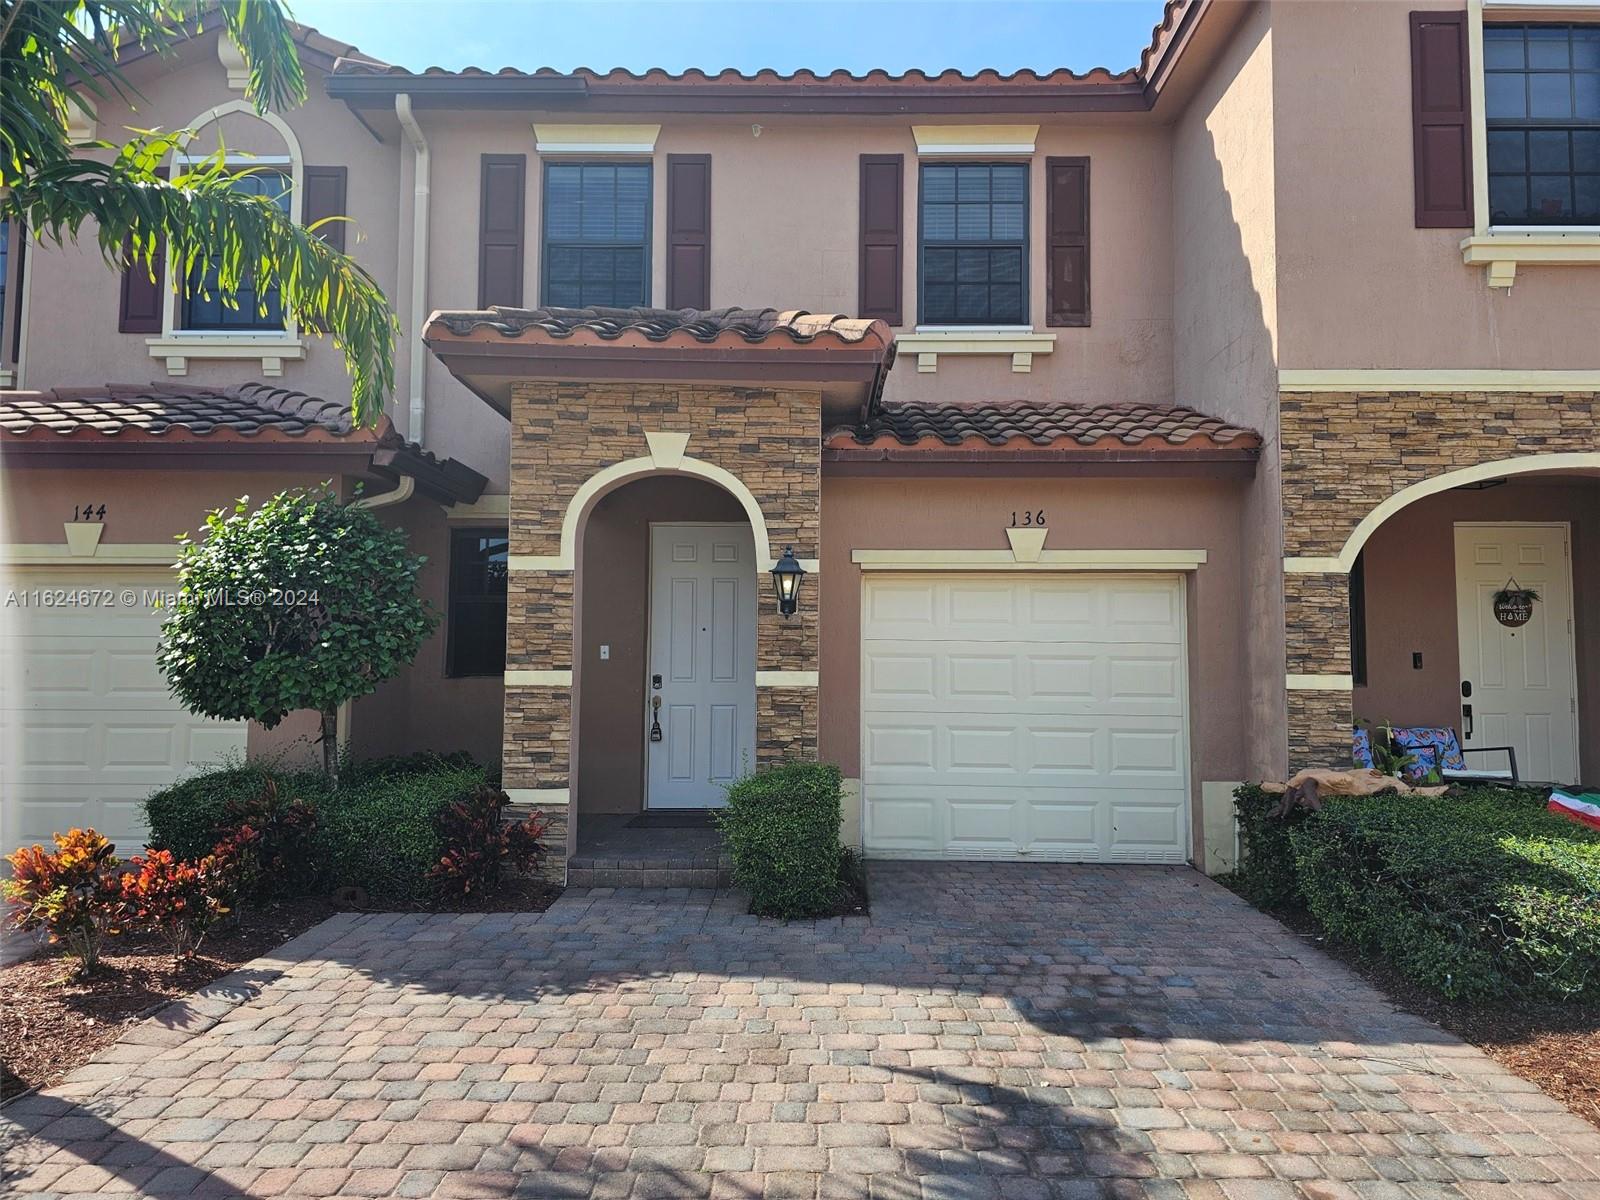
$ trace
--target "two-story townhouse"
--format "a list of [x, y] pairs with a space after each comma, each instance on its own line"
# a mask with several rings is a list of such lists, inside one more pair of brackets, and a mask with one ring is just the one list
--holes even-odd
[[[143, 110], [97, 114], [101, 126], [177, 124], [284, 166], [292, 213], [347, 213], [346, 244], [387, 288], [401, 318], [400, 390], [379, 433], [349, 431], [338, 354], [317, 338], [281, 327], [241, 329], [135, 277], [118, 288], [93, 253], [28, 245], [5, 430], [9, 561], [48, 581], [133, 577], [211, 502], [315, 477], [359, 481], [431, 562], [423, 584], [446, 620], [411, 669], [346, 714], [345, 734], [361, 752], [467, 748], [502, 760], [507, 790], [551, 819], [557, 872], [591, 834], [647, 810], [706, 807], [744, 769], [798, 754], [837, 762], [850, 784], [846, 837], [873, 855], [1228, 863], [1233, 782], [1349, 760], [1353, 716], [1456, 728], [1469, 747], [1515, 745], [1524, 777], [1574, 780], [1600, 756], [1600, 579], [1597, 301], [1600, 11], [1578, 6], [1439, 6], [1173, 0], [1135, 70], [1003, 75], [401, 71], [305, 33], [314, 99], [264, 122], [248, 113], [214, 33], [149, 66]], [[14, 627], [31, 680], [24, 755], [7, 774], [31, 837], [62, 811], [127, 802], [217, 743], [267, 752], [308, 731], [227, 730], [177, 714], [141, 665], [152, 628], [59, 611]], [[1541, 595], [1525, 626], [1495, 621], [1492, 595], [1514, 579]], [[791, 566], [804, 570], [792, 604], [774, 586]]]

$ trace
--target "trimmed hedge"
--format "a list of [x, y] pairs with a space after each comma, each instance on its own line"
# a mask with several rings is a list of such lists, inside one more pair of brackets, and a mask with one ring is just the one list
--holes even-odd
[[330, 794], [321, 772], [284, 771], [264, 761], [236, 764], [189, 778], [149, 796], [145, 803], [152, 847], [167, 849], [180, 858], [198, 858], [210, 852], [229, 826], [229, 806], [257, 800], [270, 780], [276, 783], [280, 800], [302, 799], [314, 808], [317, 822], [310, 838], [313, 860], [304, 877], [315, 886], [361, 888], [373, 903], [411, 905], [431, 898], [433, 887], [427, 874], [438, 864], [444, 849], [437, 827], [441, 811], [493, 779], [492, 772], [465, 755], [422, 754], [349, 763], [341, 769], [341, 788]]
[[1400, 974], [1446, 997], [1600, 1001], [1600, 833], [1546, 812], [1542, 792], [1463, 787], [1437, 798], [1394, 795], [1328, 799], [1317, 812], [1297, 812], [1282, 820], [1268, 817], [1259, 789], [1241, 788], [1236, 798], [1247, 854], [1234, 883], [1243, 894], [1264, 906], [1302, 905], [1329, 936], [1388, 961]]
[[840, 898], [843, 851], [839, 839], [842, 799], [842, 773], [834, 766], [803, 761], [766, 769], [739, 780], [728, 789], [728, 807], [717, 811], [717, 821], [733, 863], [733, 882], [751, 895], [751, 911], [758, 915], [792, 918], [814, 917], [831, 911]]

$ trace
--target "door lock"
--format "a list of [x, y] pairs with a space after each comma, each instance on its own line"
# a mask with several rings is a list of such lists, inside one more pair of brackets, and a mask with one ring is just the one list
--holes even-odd
[[[652, 719], [648, 735], [650, 743], [659, 743], [663, 741], [663, 732], [659, 720], [659, 711], [661, 704], [661, 699], [659, 695], [651, 696]], [[655, 676], [656, 686], [659, 686], [659, 676]]]

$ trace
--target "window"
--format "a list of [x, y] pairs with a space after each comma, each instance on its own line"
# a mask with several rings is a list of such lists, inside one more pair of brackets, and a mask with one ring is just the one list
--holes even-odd
[[1364, 551], [1357, 554], [1348, 578], [1351, 673], [1354, 686], [1367, 686], [1367, 631]]
[[1503, 25], [1491, 23], [1484, 26], [1485, 101], [1491, 223], [1501, 225], [1600, 225], [1600, 25]]
[[447, 674], [452, 677], [498, 675], [504, 672], [506, 635], [508, 539], [505, 530], [463, 529], [452, 531], [447, 642]]
[[629, 307], [649, 303], [649, 245], [652, 175], [649, 163], [589, 163], [546, 163], [544, 181], [543, 304], [560, 307]]
[[[190, 280], [189, 293], [183, 300], [181, 325], [184, 330], [204, 331], [276, 332], [284, 329], [283, 311], [277, 289], [273, 288], [263, 298], [264, 304], [259, 307], [255, 291], [248, 281], [242, 283], [236, 297], [237, 308], [223, 303], [217, 292], [217, 274], [214, 270], [201, 279], [198, 274]], [[253, 171], [236, 178], [233, 187], [236, 192], [271, 197], [287, 215], [290, 211], [290, 181], [286, 175], [275, 171]]]
[[1021, 164], [924, 164], [921, 168], [920, 197], [920, 322], [931, 325], [1026, 325], [1028, 167]]

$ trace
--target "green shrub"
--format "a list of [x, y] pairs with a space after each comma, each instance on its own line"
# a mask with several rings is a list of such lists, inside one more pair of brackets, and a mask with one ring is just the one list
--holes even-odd
[[1240, 834], [1241, 858], [1239, 865], [1226, 882], [1253, 903], [1267, 910], [1282, 910], [1304, 907], [1296, 876], [1290, 831], [1304, 820], [1308, 813], [1299, 808], [1284, 816], [1271, 815], [1283, 799], [1281, 794], [1268, 792], [1257, 785], [1247, 784], [1235, 789], [1234, 802]]
[[733, 864], [733, 883], [750, 893], [752, 913], [787, 918], [811, 917], [829, 912], [838, 900], [841, 883], [842, 852], [839, 837], [842, 797], [840, 772], [835, 766], [802, 762], [766, 769], [737, 781], [728, 791], [728, 804], [716, 817]]
[[438, 864], [445, 849], [438, 831], [440, 815], [449, 806], [485, 784], [488, 772], [482, 767], [444, 765], [412, 774], [379, 774], [347, 782], [319, 804], [316, 842], [328, 884], [334, 887], [359, 887], [378, 904], [414, 904], [430, 897], [429, 872]]
[[326, 787], [319, 772], [282, 771], [269, 762], [253, 761], [246, 763], [231, 763], [223, 768], [188, 777], [149, 796], [144, 802], [151, 847], [168, 850], [181, 859], [199, 859], [210, 852], [236, 822], [231, 812], [254, 805], [272, 782], [276, 784], [280, 795], [303, 800], [315, 806]]
[[1329, 935], [1385, 959], [1407, 977], [1449, 998], [1600, 999], [1600, 834], [1545, 811], [1543, 793], [1464, 788], [1440, 798], [1386, 796], [1336, 799], [1288, 830], [1299, 889], [1311, 914]]

